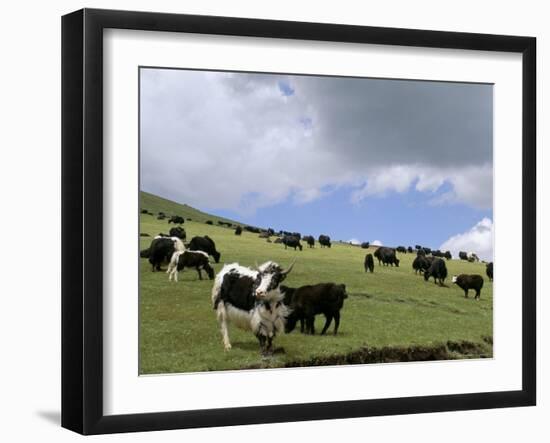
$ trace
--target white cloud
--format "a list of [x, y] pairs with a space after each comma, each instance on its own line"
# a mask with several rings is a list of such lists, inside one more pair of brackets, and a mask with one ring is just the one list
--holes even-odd
[[379, 240], [374, 240], [371, 244], [371, 245], [376, 246], [383, 246], [383, 243]]
[[491, 88], [487, 86], [417, 82], [326, 78], [306, 76], [239, 74], [194, 71], [145, 69], [141, 76], [141, 177], [142, 189], [182, 202], [206, 208], [232, 209], [245, 213], [281, 202], [291, 197], [295, 204], [307, 203], [323, 197], [331, 190], [344, 186], [351, 188], [350, 200], [357, 203], [371, 196], [380, 196], [392, 192], [402, 193], [414, 187], [418, 192], [433, 193], [447, 182], [451, 190], [431, 203], [437, 204], [458, 202], [488, 209], [492, 201], [492, 109]]
[[454, 257], [458, 257], [458, 251], [472, 252], [476, 253], [481, 259], [488, 261], [493, 261], [493, 223], [491, 219], [487, 218], [483, 218], [483, 219], [466, 232], [455, 235], [446, 240], [440, 247], [441, 251], [450, 250]]

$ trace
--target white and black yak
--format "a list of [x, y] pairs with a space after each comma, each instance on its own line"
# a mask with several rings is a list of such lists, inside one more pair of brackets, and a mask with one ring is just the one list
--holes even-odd
[[452, 283], [457, 284], [460, 288], [464, 290], [465, 296], [468, 299], [468, 292], [470, 288], [476, 291], [475, 299], [479, 301], [481, 290], [483, 286], [484, 281], [482, 276], [477, 274], [467, 275], [469, 274], [460, 274], [460, 275], [452, 277]]
[[216, 263], [220, 263], [219, 262], [221, 255], [216, 249], [215, 242], [207, 235], [203, 237], [197, 236], [193, 237], [189, 243], [188, 248], [189, 250], [198, 251], [202, 251], [213, 257]]
[[305, 322], [305, 333], [315, 335], [314, 321], [316, 315], [321, 314], [325, 315], [325, 324], [321, 332], [321, 336], [325, 334], [334, 318], [334, 334], [336, 336], [340, 322], [340, 312], [347, 297], [346, 288], [344, 284], [327, 283], [320, 283], [313, 285], [308, 285], [297, 288], [292, 288], [281, 285], [281, 290], [284, 294], [285, 303], [290, 307], [290, 312], [287, 319], [286, 332], [292, 332], [299, 320], [301, 324], [301, 332], [304, 332], [304, 320]]
[[446, 265], [444, 260], [440, 258], [434, 258], [429, 267], [424, 273], [424, 277], [425, 281], [428, 281], [430, 277], [434, 277], [434, 285], [439, 281], [440, 286], [443, 286], [448, 274]]
[[284, 333], [286, 318], [289, 313], [288, 307], [283, 303], [283, 295], [280, 290], [279, 285], [290, 273], [295, 263], [285, 270], [275, 262], [269, 261], [253, 269], [242, 266], [236, 263], [225, 265], [216, 277], [212, 291], [212, 299], [213, 307], [216, 312], [221, 331], [224, 348], [227, 352], [231, 347], [228, 332], [228, 323], [232, 323], [242, 329], [252, 331], [259, 341], [261, 353], [265, 355], [273, 354], [273, 340], [277, 334]]
[[209, 258], [208, 254], [202, 251], [195, 251], [186, 250], [182, 251], [175, 251], [173, 254], [166, 272], [169, 274], [169, 280], [178, 281], [178, 273], [186, 268], [195, 268], [201, 281], [202, 279], [201, 270], [204, 270], [207, 274], [210, 280], [214, 280], [214, 271], [209, 262]]

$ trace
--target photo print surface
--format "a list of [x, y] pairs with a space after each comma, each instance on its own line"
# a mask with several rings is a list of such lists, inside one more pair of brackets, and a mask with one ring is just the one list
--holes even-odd
[[493, 357], [493, 85], [413, 80], [213, 71], [144, 67], [139, 69], [140, 234], [139, 359], [140, 374], [150, 374], [486, 358]]

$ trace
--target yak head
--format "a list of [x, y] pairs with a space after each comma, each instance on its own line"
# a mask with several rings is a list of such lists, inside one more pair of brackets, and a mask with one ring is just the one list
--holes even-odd
[[290, 266], [286, 270], [276, 263], [271, 261], [264, 263], [256, 268], [258, 273], [254, 287], [254, 296], [258, 299], [266, 299], [271, 291], [277, 289], [280, 283], [285, 280], [285, 279], [292, 270], [295, 263], [295, 259]]

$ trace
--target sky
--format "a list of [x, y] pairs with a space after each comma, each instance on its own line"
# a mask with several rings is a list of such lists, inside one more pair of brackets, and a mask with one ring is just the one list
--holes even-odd
[[483, 259], [492, 261], [493, 245], [493, 168], [493, 85], [405, 80], [242, 73], [143, 68], [140, 72], [140, 177], [142, 190], [215, 214], [265, 228], [269, 227], [314, 235], [327, 234], [334, 240], [358, 242], [368, 241], [391, 246], [421, 245], [450, 251], [455, 255], [461, 250], [476, 252]]

